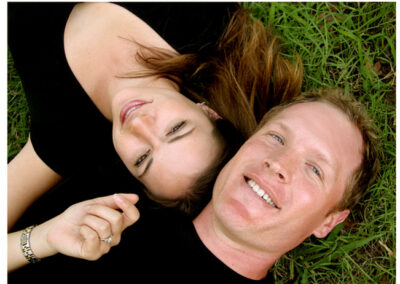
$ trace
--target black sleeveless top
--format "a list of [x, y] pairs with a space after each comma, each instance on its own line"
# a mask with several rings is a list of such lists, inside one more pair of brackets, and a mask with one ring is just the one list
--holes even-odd
[[[23, 85], [30, 110], [31, 120], [31, 139], [36, 153], [48, 166], [62, 176], [67, 176], [77, 171], [85, 170], [102, 164], [106, 165], [119, 160], [112, 143], [112, 125], [98, 110], [75, 78], [66, 60], [63, 43], [64, 29], [71, 10], [76, 3], [69, 2], [45, 3], [47, 2], [26, 3], [8, 2], [8, 44]], [[233, 3], [163, 3], [126, 2], [117, 4], [127, 9], [143, 20], [176, 50], [180, 53], [206, 53], [214, 47], [229, 21], [231, 13], [239, 6]]]

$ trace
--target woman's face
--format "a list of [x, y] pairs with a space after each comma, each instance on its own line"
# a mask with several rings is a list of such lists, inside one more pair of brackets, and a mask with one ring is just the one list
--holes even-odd
[[222, 148], [221, 143], [213, 132], [214, 126], [209, 117], [216, 117], [212, 110], [203, 105], [197, 104], [191, 101], [178, 92], [169, 89], [157, 88], [128, 88], [118, 93], [114, 98], [112, 103], [113, 123], [113, 142], [116, 150], [123, 162], [132, 174], [145, 185], [152, 194], [160, 198], [173, 199], [184, 196], [186, 191], [201, 174], [214, 163]]

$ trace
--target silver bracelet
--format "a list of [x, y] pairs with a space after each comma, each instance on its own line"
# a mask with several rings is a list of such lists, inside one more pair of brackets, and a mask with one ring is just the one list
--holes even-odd
[[21, 249], [24, 256], [30, 263], [36, 263], [40, 261], [40, 259], [36, 257], [31, 248], [30, 243], [30, 235], [35, 225], [32, 225], [24, 230], [22, 233], [20, 241]]

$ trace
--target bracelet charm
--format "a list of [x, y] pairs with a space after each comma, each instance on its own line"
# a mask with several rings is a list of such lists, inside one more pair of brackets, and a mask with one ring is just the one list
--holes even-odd
[[21, 249], [24, 256], [30, 263], [36, 263], [40, 261], [40, 259], [36, 257], [31, 248], [30, 243], [30, 235], [32, 231], [35, 226], [34, 225], [25, 229], [22, 233], [20, 241]]

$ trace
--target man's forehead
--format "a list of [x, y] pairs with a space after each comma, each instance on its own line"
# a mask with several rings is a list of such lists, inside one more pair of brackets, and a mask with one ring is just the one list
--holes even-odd
[[327, 102], [321, 101], [315, 101], [311, 102], [303, 102], [284, 107], [284, 108], [276, 110], [272, 109], [272, 111], [266, 114], [263, 120], [263, 125], [258, 127], [260, 129], [264, 128], [267, 124], [274, 120], [281, 119], [288, 119], [288, 118], [292, 119], [291, 115], [301, 118], [300, 114], [301, 116], [308, 116], [314, 113], [319, 113], [325, 116], [331, 115], [332, 118], [337, 117], [341, 119], [346, 119], [345, 113], [335, 106]]
[[[333, 158], [335, 156], [344, 162], [348, 160], [349, 164], [358, 165], [361, 161], [363, 140], [360, 131], [348, 118], [344, 112], [337, 107], [327, 102], [316, 101], [314, 102], [305, 102], [289, 106], [276, 113], [267, 120], [257, 133], [263, 134], [272, 127], [275, 130], [281, 130], [283, 133], [290, 134], [296, 133], [297, 137], [310, 138], [314, 145], [308, 145], [314, 147], [318, 145], [320, 151], [328, 162], [332, 165], [339, 163]], [[341, 158], [337, 153], [340, 153], [346, 156]]]
[[360, 131], [350, 120], [342, 110], [328, 103], [317, 101], [319, 102], [309, 102], [301, 103], [290, 106], [275, 114], [259, 129], [262, 134], [264, 132], [272, 127], [277, 130], [281, 130], [284, 132], [296, 133], [301, 136], [306, 136], [314, 138], [319, 138], [323, 140], [327, 137], [338, 138], [344, 136], [349, 140], [360, 139], [362, 146], [362, 140]]
[[345, 114], [336, 106], [328, 102], [324, 101], [314, 101], [310, 102], [304, 102], [291, 105], [281, 111], [280, 113], [286, 112], [303, 111], [308, 112], [313, 111], [317, 112], [324, 111], [328, 109], [334, 110], [335, 113], [340, 116], [345, 117]]

